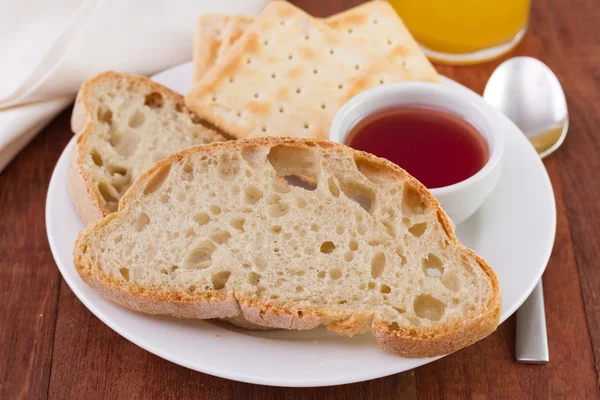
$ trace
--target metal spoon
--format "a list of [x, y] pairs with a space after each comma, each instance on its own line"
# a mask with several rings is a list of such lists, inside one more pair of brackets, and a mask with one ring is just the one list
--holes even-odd
[[[553, 72], [542, 61], [529, 57], [515, 57], [504, 62], [493, 73], [486, 86], [483, 98], [510, 118], [524, 133], [533, 144], [539, 155], [543, 158], [550, 154], [560, 146], [566, 137], [569, 123], [565, 96], [562, 87]], [[532, 293], [517, 312], [516, 351], [517, 361], [524, 363], [548, 363], [549, 357], [542, 284], [541, 279]]]

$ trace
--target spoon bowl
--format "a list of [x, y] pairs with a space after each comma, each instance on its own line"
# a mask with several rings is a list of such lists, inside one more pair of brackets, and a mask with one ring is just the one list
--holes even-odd
[[568, 126], [568, 114], [565, 96], [561, 85], [554, 73], [542, 62], [530, 57], [515, 57], [504, 62], [494, 71], [487, 84], [483, 95], [484, 99], [511, 119], [524, 133], [532, 143], [539, 155], [543, 158], [550, 154], [560, 146], [566, 137]]

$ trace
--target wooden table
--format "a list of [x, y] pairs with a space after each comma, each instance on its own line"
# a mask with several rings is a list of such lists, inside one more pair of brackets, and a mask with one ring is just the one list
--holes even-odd
[[[44, 218], [45, 197], [52, 170], [71, 135], [69, 127], [70, 110], [63, 112], [0, 174], [0, 399], [26, 398], [81, 399], [104, 398], [213, 398], [217, 399], [342, 398], [408, 399], [427, 398], [560, 398], [583, 399], [600, 398], [598, 378], [600, 354], [600, 241], [597, 233], [600, 228], [600, 14], [598, 0], [533, 0], [530, 29], [521, 45], [510, 55], [529, 55], [539, 58], [554, 70], [565, 88], [571, 119], [569, 135], [563, 147], [545, 161], [556, 194], [558, 227], [554, 250], [544, 278], [544, 284], [551, 362], [546, 365], [522, 365], [515, 362], [515, 316], [500, 326], [495, 333], [471, 347], [412, 371], [366, 382], [335, 387], [298, 389], [268, 387], [234, 382], [189, 370], [152, 355], [119, 336], [90, 313], [75, 296], [62, 279], [51, 255], [46, 237]], [[474, 67], [439, 67], [439, 71], [480, 93], [498, 61]], [[327, 16], [361, 1], [305, 1], [295, 2], [315, 16]]]

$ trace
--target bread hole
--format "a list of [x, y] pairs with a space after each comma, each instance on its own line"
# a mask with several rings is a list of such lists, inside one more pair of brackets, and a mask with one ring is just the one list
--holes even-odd
[[193, 285], [190, 285], [187, 289], [187, 291], [191, 294], [192, 294], [197, 290], [197, 286], [192, 284]]
[[362, 224], [360, 224], [357, 229], [358, 233], [361, 235], [365, 235], [366, 233], [366, 227]]
[[100, 122], [110, 125], [112, 124], [113, 112], [108, 108], [104, 106], [100, 106], [97, 111], [97, 117]]
[[413, 215], [419, 215], [424, 213], [426, 207], [421, 193], [412, 183], [408, 182], [404, 184], [402, 200], [402, 204], [403, 214], [408, 216]]
[[275, 233], [276, 234], [280, 233], [282, 231], [282, 227], [280, 225], [276, 225], [271, 227], [271, 232]]
[[183, 180], [190, 182], [194, 180], [194, 170], [192, 165], [190, 164], [185, 164], [182, 170], [183, 171], [181, 176]]
[[435, 255], [430, 252], [427, 257], [422, 260], [423, 269], [426, 275], [430, 277], [439, 277], [444, 274], [444, 270], [443, 263], [441, 259]]
[[231, 237], [231, 235], [228, 231], [224, 231], [224, 230], [219, 229], [214, 232], [214, 233], [210, 235], [210, 239], [214, 242], [218, 244], [223, 244], [227, 242]]
[[354, 162], [359, 172], [370, 181], [377, 184], [394, 182], [397, 179], [391, 174], [387, 174], [381, 171], [381, 169], [375, 166], [372, 161], [367, 157], [360, 153], [355, 153], [353, 157]]
[[[98, 189], [108, 208], [109, 204], [111, 204], [111, 207], [114, 207], [116, 212], [116, 207], [118, 203], [119, 197], [118, 191], [110, 184], [105, 182], [100, 182], [98, 185]], [[110, 211], [113, 212], [113, 210]]]
[[166, 163], [158, 167], [158, 169], [154, 172], [153, 176], [149, 179], [143, 191], [143, 194], [146, 195], [150, 194], [161, 188], [167, 179], [171, 168], [171, 164]]
[[400, 329], [399, 325], [397, 322], [393, 322], [387, 326], [392, 331], [399, 331]]
[[429, 295], [420, 295], [416, 297], [413, 303], [414, 310], [416, 315], [420, 318], [424, 319], [428, 319], [432, 321], [440, 321], [444, 314], [445, 313], [446, 305], [445, 303]]
[[371, 290], [373, 289], [377, 286], [376, 285], [374, 282], [369, 282], [367, 286], [369, 287], [367, 288]]
[[127, 175], [128, 171], [127, 168], [119, 165], [108, 165], [107, 168], [108, 172], [112, 175], [113, 175], [117, 174], [123, 176]]
[[164, 101], [163, 97], [160, 93], [156, 92], [151, 92], [151, 93], [145, 96], [145, 105], [153, 109], [160, 108], [164, 105]]
[[418, 223], [413, 225], [408, 229], [411, 234], [416, 237], [420, 237], [425, 233], [427, 226], [427, 222], [421, 222], [423, 223]]
[[215, 290], [219, 290], [224, 288], [232, 272], [228, 271], [221, 271], [212, 275], [212, 281], [213, 287]]
[[441, 278], [440, 278], [443, 285], [449, 290], [453, 292], [458, 292], [460, 289], [460, 280], [457, 274], [453, 272], [452, 272], [444, 274]]
[[319, 231], [319, 225], [315, 223], [313, 223], [310, 225], [311, 231], [315, 232]]
[[245, 202], [252, 205], [256, 204], [264, 195], [262, 191], [262, 190], [255, 186], [249, 186], [244, 189], [245, 198]]
[[320, 252], [326, 254], [330, 254], [334, 251], [336, 247], [333, 242], [329, 241], [326, 241], [322, 243], [320, 247]]
[[280, 202], [281, 198], [280, 196], [276, 194], [272, 194], [267, 197], [267, 204], [272, 205], [281, 203]]
[[391, 293], [391, 289], [388, 285], [384, 284], [383, 283], [380, 287], [380, 292], [383, 294], [387, 294]]
[[261, 286], [258, 286], [256, 289], [256, 296], [260, 298], [265, 291], [266, 291], [265, 287]]
[[269, 207], [267, 212], [269, 217], [274, 218], [278, 218], [284, 216], [288, 213], [290, 209], [289, 205], [285, 204], [276, 204], [269, 206]]
[[321, 279], [325, 278], [326, 274], [326, 272], [324, 271], [320, 271], [317, 273], [317, 277]]
[[354, 239], [350, 239], [349, 244], [349, 249], [353, 251], [356, 251], [358, 248], [358, 242]]
[[128, 124], [130, 128], [137, 128], [143, 125], [145, 121], [146, 117], [144, 113], [140, 110], [136, 109], [132, 115], [130, 117], [128, 121]]
[[344, 260], [347, 262], [349, 262], [353, 260], [354, 258], [354, 253], [351, 251], [346, 251], [344, 255]]
[[130, 270], [127, 268], [120, 268], [119, 271], [121, 275], [125, 280], [129, 282], [130, 280]]
[[243, 231], [244, 231], [245, 218], [239, 217], [235, 218], [230, 221], [230, 226], [231, 226], [236, 229]]
[[338, 267], [334, 267], [329, 271], [329, 275], [330, 279], [335, 280], [337, 280], [342, 277], [342, 270]]
[[137, 216], [134, 225], [134, 229], [138, 232], [142, 231], [150, 222], [150, 218], [149, 217], [146, 213], [142, 212], [140, 212]]
[[365, 290], [367, 286], [365, 285], [367, 284], [361, 283], [358, 288], [360, 289], [358, 290]]
[[239, 174], [241, 167], [241, 161], [238, 157], [227, 154], [223, 154], [220, 158], [218, 164], [218, 174], [221, 180], [231, 180]]
[[354, 202], [364, 209], [368, 213], [371, 211], [372, 205], [375, 198], [375, 194], [373, 190], [366, 186], [356, 182], [346, 181], [340, 181], [341, 189], [344, 194]]
[[407, 261], [407, 259], [404, 255], [404, 250], [402, 246], [397, 246], [395, 251], [396, 255], [400, 258], [401, 261], [401, 265], [406, 265]]
[[308, 148], [298, 148], [287, 145], [278, 145], [271, 148], [267, 157], [268, 161], [276, 172], [276, 177], [283, 177], [289, 185], [300, 187], [304, 189], [311, 190], [316, 189], [317, 183], [317, 177], [319, 168], [318, 161], [318, 155], [315, 150]]
[[109, 134], [108, 140], [110, 144], [121, 157], [127, 158], [134, 154], [138, 146], [140, 140], [140, 136], [131, 132], [125, 135], [118, 131], [112, 130]]
[[385, 269], [386, 262], [386, 258], [384, 253], [382, 252], [377, 252], [372, 256], [371, 263], [371, 275], [373, 279], [380, 277], [383, 273]]
[[271, 295], [269, 298], [272, 300], [276, 300], [280, 297], [277, 295]]
[[316, 191], [317, 185], [308, 178], [291, 174], [293, 175], [289, 175], [283, 176], [288, 185], [301, 188], [310, 191]]
[[407, 311], [402, 307], [392, 307], [394, 310], [400, 314], [403, 314]]
[[342, 300], [338, 301], [339, 306], [340, 305], [344, 305], [348, 303], [348, 301], [346, 300]]
[[302, 209], [306, 207], [307, 205], [307, 203], [305, 199], [301, 198], [296, 198], [295, 200], [295, 204], [298, 208]]
[[99, 167], [103, 166], [103, 160], [101, 156], [97, 150], [95, 149], [93, 149], [90, 154], [91, 154], [92, 161], [93, 161], [95, 165]]
[[396, 237], [395, 225], [394, 224], [391, 220], [386, 219], [382, 221], [382, 223], [386, 229], [386, 231], [392, 238]]
[[195, 246], [185, 257], [182, 264], [184, 268], [193, 269], [204, 269], [210, 266], [212, 261], [212, 255], [215, 249], [215, 245], [209, 241], [202, 241]]
[[193, 236], [197, 236], [193, 228], [188, 228], [186, 231], [184, 236], [186, 239]]
[[169, 202], [170, 198], [171, 197], [165, 194], [162, 194], [160, 197], [160, 202], [165, 204]]
[[210, 221], [210, 217], [207, 213], [201, 212], [202, 213], [198, 213], [193, 216], [193, 220], [200, 226], [202, 226], [206, 224]]
[[215, 205], [211, 205], [209, 208], [209, 212], [214, 215], [217, 215], [221, 214], [222, 210], [219, 206]]

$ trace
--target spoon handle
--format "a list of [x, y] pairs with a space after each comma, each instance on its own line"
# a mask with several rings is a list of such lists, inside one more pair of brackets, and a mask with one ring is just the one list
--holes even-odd
[[540, 364], [544, 364], [549, 362], [549, 356], [545, 315], [543, 291], [541, 278], [533, 291], [517, 312], [516, 331], [516, 360], [521, 363]]

